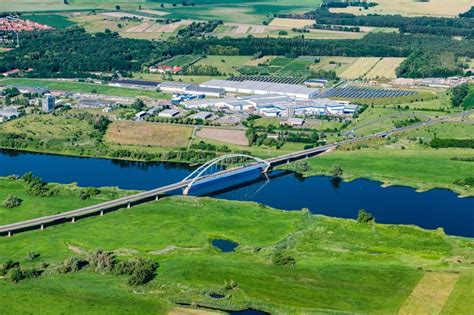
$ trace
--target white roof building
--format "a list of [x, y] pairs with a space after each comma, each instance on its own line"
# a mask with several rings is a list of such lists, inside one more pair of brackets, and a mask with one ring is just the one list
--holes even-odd
[[310, 99], [315, 97], [319, 92], [319, 90], [306, 87], [305, 85], [301, 85], [277, 83], [254, 81], [237, 81], [215, 80], [211, 80], [201, 84], [202, 87], [215, 88], [219, 88], [223, 89], [227, 92], [231, 92], [245, 94], [252, 94], [261, 95], [276, 94], [302, 99]]

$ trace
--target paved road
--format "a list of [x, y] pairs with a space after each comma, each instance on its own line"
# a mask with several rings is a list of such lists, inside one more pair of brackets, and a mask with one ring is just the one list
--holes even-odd
[[[95, 205], [50, 216], [43, 217], [2, 226], [0, 226], [0, 234], [8, 235], [30, 229], [40, 228], [48, 224], [64, 222], [70, 220], [75, 220], [75, 218], [93, 214], [102, 214], [107, 211], [123, 207], [130, 207], [135, 203], [156, 199], [160, 196], [179, 189], [184, 189], [192, 180], [186, 180], [159, 188]], [[273, 167], [301, 159], [317, 155], [328, 150], [336, 148], [341, 145], [351, 144], [372, 139], [390, 136], [391, 134], [403, 132], [426, 126], [437, 124], [451, 119], [457, 117], [465, 117], [474, 112], [474, 110], [450, 115], [428, 121], [367, 136], [345, 140], [338, 142], [328, 144], [314, 148], [288, 154], [273, 158], [267, 160]], [[242, 166], [225, 170], [201, 178], [207, 180], [233, 174], [246, 169], [248, 166]]]

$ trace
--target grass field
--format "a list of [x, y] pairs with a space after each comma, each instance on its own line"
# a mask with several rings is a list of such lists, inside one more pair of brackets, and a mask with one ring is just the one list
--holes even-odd
[[214, 140], [225, 143], [244, 146], [248, 145], [248, 140], [245, 135], [245, 131], [239, 130], [232, 130], [204, 128], [198, 131], [197, 134], [198, 137], [209, 140]]
[[401, 0], [378, 0], [378, 5], [367, 10], [360, 10], [356, 7], [350, 7], [342, 9], [331, 9], [332, 12], [346, 12], [356, 14], [398, 14], [406, 16], [436, 16], [457, 17], [458, 13], [466, 12], [473, 4], [471, 0], [453, 0], [449, 1], [439, 0], [423, 1]]
[[443, 124], [413, 131], [403, 135], [393, 141], [383, 140], [367, 143], [367, 147], [359, 146], [351, 146], [311, 160], [312, 170], [309, 174], [328, 174], [333, 165], [338, 164], [344, 169], [344, 177], [348, 179], [363, 178], [368, 178], [381, 181], [388, 184], [409, 186], [424, 190], [435, 188], [446, 188], [465, 195], [474, 195], [474, 187], [466, 186], [460, 186], [453, 184], [457, 180], [463, 178], [468, 174], [474, 174], [474, 163], [452, 160], [453, 157], [472, 157], [472, 149], [451, 148], [447, 149], [432, 149], [425, 145], [418, 144], [417, 141], [408, 141], [409, 138], [421, 137], [427, 141], [431, 140], [436, 134], [440, 137], [467, 139], [474, 130], [473, 125], [461, 124]]
[[[354, 221], [312, 215], [304, 211], [279, 211], [258, 204], [198, 198], [172, 197], [156, 202], [68, 224], [0, 239], [0, 261], [11, 259], [20, 262], [23, 267], [49, 264], [48, 272], [36, 279], [22, 281], [16, 284], [0, 279], [0, 306], [13, 314], [32, 307], [39, 313], [79, 313], [112, 312], [120, 314], [151, 312], [161, 314], [174, 307], [174, 302], [196, 303], [218, 308], [239, 309], [250, 307], [274, 313], [311, 313], [322, 312], [377, 313], [397, 313], [428, 273], [423, 270], [431, 270], [433, 275], [442, 274], [446, 271], [458, 272], [460, 277], [445, 307], [460, 310], [457, 314], [466, 314], [472, 293], [472, 265], [474, 244], [472, 240], [446, 236], [436, 231], [426, 231], [415, 227], [374, 224], [359, 224]], [[61, 275], [54, 272], [56, 265], [65, 259], [99, 247], [117, 253], [119, 259], [141, 256], [147, 256], [159, 262], [156, 278], [145, 286], [136, 288], [127, 287], [125, 276], [95, 273], [88, 268], [79, 272]], [[240, 243], [237, 252], [223, 254], [209, 245], [212, 238], [224, 238]], [[295, 267], [272, 265], [271, 258], [278, 250], [295, 257]], [[223, 285], [232, 279], [237, 285], [236, 289], [224, 290]], [[31, 262], [25, 258], [29, 250], [40, 256]], [[213, 299], [208, 295], [213, 292], [224, 293], [225, 299]], [[463, 256], [460, 263], [453, 258]], [[430, 294], [428, 286], [424, 292]]]
[[15, 85], [39, 87], [46, 87], [53, 90], [60, 90], [81, 93], [96, 93], [106, 95], [126, 97], [141, 97], [155, 99], [166, 99], [170, 97], [170, 95], [148, 90], [114, 87], [106, 85], [63, 81], [43, 79], [7, 79], [3, 80], [0, 80], [0, 85]]
[[228, 75], [235, 75], [239, 74], [237, 70], [239, 67], [247, 65], [251, 61], [253, 57], [251, 56], [226, 56], [212, 55], [208, 55], [207, 57], [200, 60], [195, 65], [204, 65], [216, 67], [220, 71], [218, 72], [224, 73]]
[[0, 178], [0, 203], [6, 199], [9, 194], [19, 197], [23, 200], [21, 205], [12, 209], [8, 209], [0, 206], [0, 225], [3, 225], [48, 215], [52, 215], [66, 211], [77, 209], [121, 197], [128, 193], [114, 188], [102, 188], [100, 194], [95, 196], [91, 196], [90, 199], [80, 200], [80, 192], [83, 190], [74, 185], [51, 185], [51, 187], [58, 187], [58, 193], [54, 198], [46, 197], [36, 197], [31, 195], [26, 192], [26, 183], [22, 180], [12, 180], [4, 178]]
[[157, 146], [171, 148], [186, 147], [192, 134], [192, 128], [184, 126], [170, 125], [142, 122], [116, 121], [109, 126], [105, 138], [106, 141], [114, 144], [126, 145], [149, 146]]
[[42, 24], [48, 25], [55, 28], [62, 28], [71, 26], [76, 24], [75, 23], [69, 20], [66, 16], [57, 14], [35, 14], [33, 15], [23, 15], [22, 17], [29, 20]]

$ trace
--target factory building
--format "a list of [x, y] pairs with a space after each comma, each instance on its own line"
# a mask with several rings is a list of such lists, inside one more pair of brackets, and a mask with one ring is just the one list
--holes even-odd
[[319, 90], [306, 87], [305, 85], [301, 85], [277, 83], [254, 81], [237, 81], [215, 80], [211, 80], [200, 85], [202, 87], [223, 89], [227, 92], [237, 93], [241, 94], [260, 95], [276, 94], [291, 97], [298, 99], [312, 99], [318, 94]]

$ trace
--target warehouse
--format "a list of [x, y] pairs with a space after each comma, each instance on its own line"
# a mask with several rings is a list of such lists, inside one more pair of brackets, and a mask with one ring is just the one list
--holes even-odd
[[138, 80], [134, 80], [122, 79], [120, 80], [114, 80], [110, 81], [109, 85], [111, 86], [122, 87], [151, 90], [156, 90], [161, 82], [146, 81]]
[[312, 99], [318, 94], [319, 90], [309, 88], [303, 85], [288, 84], [253, 81], [241, 81], [243, 82], [235, 81], [215, 80], [211, 80], [200, 85], [201, 87], [216, 88], [221, 88], [228, 92], [244, 94], [252, 94], [261, 95], [276, 94], [301, 99]]
[[191, 84], [176, 82], [165, 82], [159, 85], [160, 91], [164, 92], [181, 94], [198, 95], [222, 98], [225, 94], [225, 90], [221, 88], [205, 87]]

